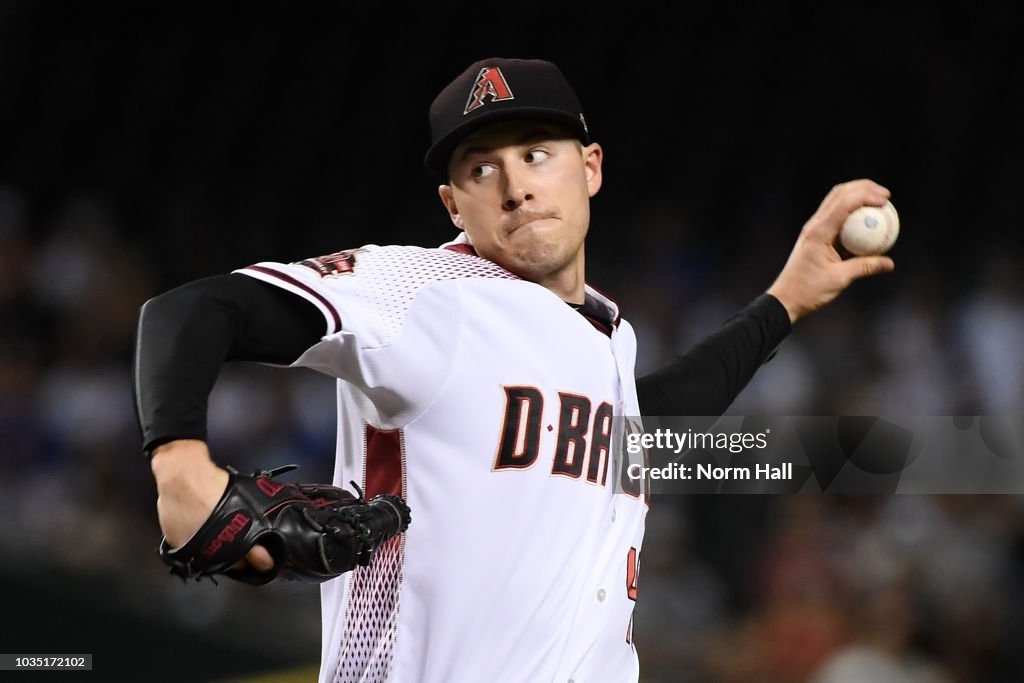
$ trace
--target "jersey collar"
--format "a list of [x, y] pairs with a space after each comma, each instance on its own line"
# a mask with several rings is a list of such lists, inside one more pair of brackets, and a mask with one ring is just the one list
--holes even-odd
[[[618, 304], [606, 294], [586, 283], [585, 284], [585, 302], [577, 311], [590, 321], [596, 328], [609, 335], [613, 329], [617, 328], [621, 320], [621, 316]], [[478, 256], [474, 248], [469, 243], [464, 231], [460, 231], [456, 238], [441, 245], [441, 248], [469, 255]]]

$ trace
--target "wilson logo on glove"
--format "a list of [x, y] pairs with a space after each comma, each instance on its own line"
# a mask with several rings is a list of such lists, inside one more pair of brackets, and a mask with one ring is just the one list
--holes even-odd
[[214, 540], [201, 554], [203, 558], [209, 560], [225, 543], [229, 543], [235, 540], [237, 534], [245, 529], [251, 519], [239, 511], [217, 536]]

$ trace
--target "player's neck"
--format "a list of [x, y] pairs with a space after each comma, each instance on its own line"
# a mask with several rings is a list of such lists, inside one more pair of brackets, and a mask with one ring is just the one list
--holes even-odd
[[557, 272], [553, 273], [536, 282], [551, 291], [564, 301], [573, 304], [582, 304], [585, 299], [585, 278], [584, 257], [582, 251], [578, 257]]

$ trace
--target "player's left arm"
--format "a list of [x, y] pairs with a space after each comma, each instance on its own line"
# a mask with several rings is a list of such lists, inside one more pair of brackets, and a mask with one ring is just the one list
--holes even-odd
[[862, 256], [843, 259], [834, 246], [844, 221], [851, 212], [864, 205], [881, 206], [891, 197], [888, 189], [868, 179], [860, 179], [837, 185], [829, 192], [817, 210], [803, 227], [785, 265], [775, 281], [767, 291], [783, 304], [792, 323], [831, 302], [854, 281], [865, 277], [892, 271], [895, 266], [893, 260], [886, 256]]
[[771, 294], [763, 294], [728, 320], [715, 332], [658, 370], [637, 378], [636, 385], [641, 414], [648, 416], [718, 416], [724, 412], [757, 371], [770, 357], [791, 330], [791, 323], [785, 307]]
[[773, 284], [766, 292], [730, 319], [717, 331], [660, 369], [637, 379], [636, 384], [641, 413], [648, 416], [669, 415], [714, 416], [723, 414], [760, 367], [769, 359], [800, 318], [832, 301], [856, 279], [893, 270], [894, 264], [890, 258], [882, 256], [858, 257], [843, 260], [834, 245], [843, 221], [855, 209], [863, 205], [882, 206], [889, 197], [888, 189], [869, 180], [857, 180], [835, 186], [804, 226], [785, 265]]

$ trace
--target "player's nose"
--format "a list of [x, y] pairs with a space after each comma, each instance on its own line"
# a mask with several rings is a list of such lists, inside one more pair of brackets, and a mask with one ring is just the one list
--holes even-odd
[[534, 194], [529, 184], [528, 175], [524, 169], [517, 168], [512, 164], [505, 165], [502, 208], [508, 211], [514, 210], [524, 203], [533, 199]]

